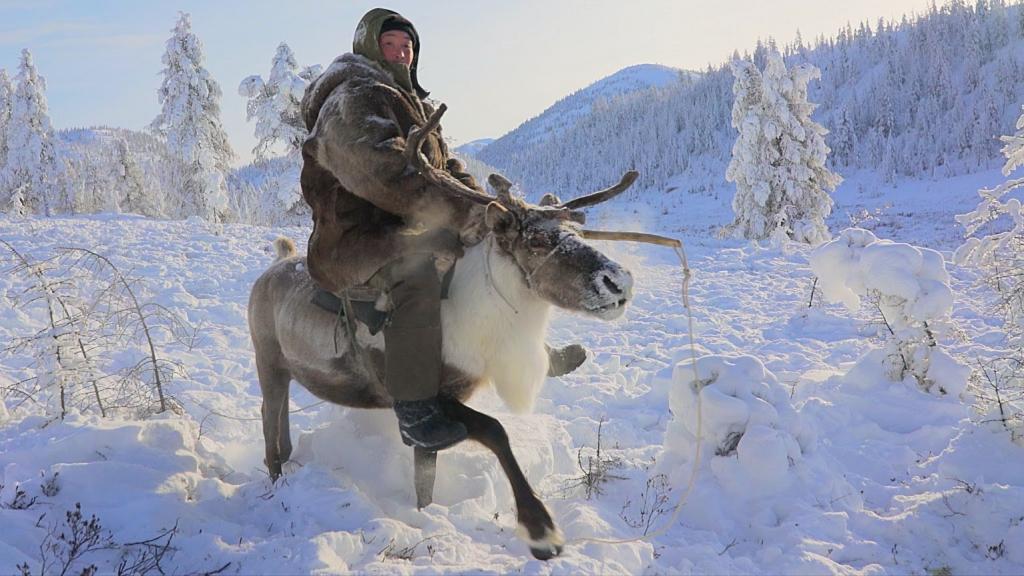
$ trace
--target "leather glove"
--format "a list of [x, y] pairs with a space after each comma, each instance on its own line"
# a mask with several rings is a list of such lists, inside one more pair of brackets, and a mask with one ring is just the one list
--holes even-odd
[[474, 246], [482, 241], [490, 230], [486, 227], [485, 216], [486, 207], [483, 205], [474, 205], [470, 210], [465, 223], [459, 232], [459, 237], [463, 246]]
[[456, 158], [449, 158], [446, 163], [446, 171], [464, 185], [477, 191], [484, 192], [484, 189], [479, 185], [474, 177], [466, 171], [466, 167], [463, 162]]

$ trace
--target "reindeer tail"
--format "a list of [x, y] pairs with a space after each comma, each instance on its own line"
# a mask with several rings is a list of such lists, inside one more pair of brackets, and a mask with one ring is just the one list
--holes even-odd
[[293, 240], [284, 236], [280, 236], [274, 240], [273, 245], [276, 253], [275, 262], [294, 256], [297, 252], [295, 244]]

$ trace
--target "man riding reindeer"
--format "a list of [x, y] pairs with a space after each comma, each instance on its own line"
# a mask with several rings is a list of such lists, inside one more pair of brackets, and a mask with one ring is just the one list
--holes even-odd
[[[438, 128], [422, 138], [422, 152], [432, 174], [427, 175], [409, 166], [405, 149], [411, 130], [424, 126], [434, 110], [416, 76], [421, 43], [413, 23], [394, 11], [378, 8], [367, 12], [356, 29], [352, 53], [342, 55], [306, 89], [301, 110], [310, 135], [304, 145], [301, 184], [304, 198], [312, 209], [314, 224], [308, 247], [309, 273], [320, 288], [344, 301], [355, 291], [386, 294], [388, 318], [384, 324], [385, 360], [384, 385], [393, 398], [403, 442], [433, 452], [466, 439], [466, 427], [444, 415], [437, 399], [442, 367], [441, 301], [443, 297], [443, 278], [466, 247], [481, 241], [484, 232], [484, 206], [437, 184], [450, 179], [478, 194], [484, 192], [458, 159], [452, 158]], [[575, 344], [559, 350], [549, 349], [549, 376], [570, 373], [586, 359], [585, 349]]]

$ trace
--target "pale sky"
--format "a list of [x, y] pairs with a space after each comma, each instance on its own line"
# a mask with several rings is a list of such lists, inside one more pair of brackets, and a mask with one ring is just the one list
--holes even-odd
[[222, 87], [222, 120], [241, 163], [251, 159], [253, 125], [245, 121], [245, 100], [236, 93], [239, 82], [251, 73], [267, 76], [277, 44], [288, 42], [301, 65], [328, 63], [349, 49], [357, 21], [368, 9], [382, 5], [402, 13], [416, 25], [422, 41], [419, 79], [433, 97], [450, 105], [443, 123], [446, 135], [460, 142], [501, 136], [571, 92], [632, 64], [651, 63], [696, 70], [725, 61], [734, 50], [751, 51], [758, 39], [774, 38], [781, 46], [793, 40], [798, 29], [807, 44], [820, 35], [833, 36], [847, 22], [871, 21], [924, 12], [931, 0], [773, 0], [657, 1], [555, 0], [497, 1], [483, 0], [405, 1], [229, 0], [0, 0], [0, 65], [13, 79], [21, 49], [30, 48], [40, 74], [46, 78], [51, 121], [58, 128], [106, 125], [141, 130], [160, 111], [157, 97], [164, 44], [181, 10], [192, 14], [193, 30], [203, 42], [206, 66]]

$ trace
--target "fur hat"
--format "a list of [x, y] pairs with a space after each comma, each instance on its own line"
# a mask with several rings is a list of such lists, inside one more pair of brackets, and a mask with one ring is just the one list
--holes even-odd
[[394, 14], [393, 16], [385, 20], [382, 24], [378, 38], [388, 31], [401, 31], [406, 33], [411, 39], [413, 43], [414, 51], [418, 53], [419, 41], [418, 35], [412, 23], [402, 16], [398, 14]]
[[[353, 52], [375, 61], [385, 68], [392, 72], [399, 84], [408, 90], [413, 91], [421, 98], [425, 98], [429, 93], [420, 86], [417, 75], [418, 62], [420, 50], [420, 41], [414, 25], [406, 18], [394, 11], [382, 8], [374, 8], [365, 14], [357, 27], [353, 43]], [[413, 60], [411, 66], [406, 67], [386, 62], [379, 47], [379, 37], [385, 32], [395, 30], [402, 31], [409, 35], [413, 43]]]

